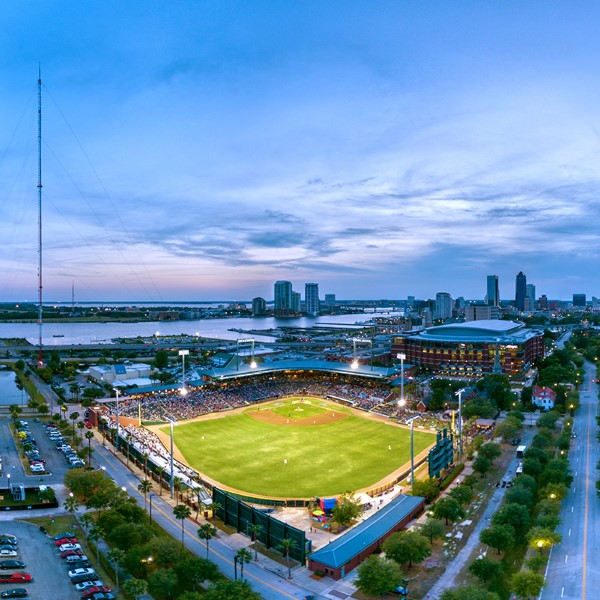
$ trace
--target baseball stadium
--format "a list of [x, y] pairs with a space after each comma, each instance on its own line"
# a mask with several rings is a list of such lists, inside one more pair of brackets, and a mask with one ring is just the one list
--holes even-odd
[[[216, 487], [246, 499], [269, 501], [310, 500], [318, 497], [339, 495], [349, 491], [374, 494], [391, 487], [409, 474], [411, 460], [411, 431], [402, 421], [394, 388], [398, 382], [399, 370], [361, 365], [304, 360], [254, 364], [239, 363], [232, 367], [203, 372], [200, 380], [188, 382], [183, 394], [181, 387], [141, 390], [122, 400], [120, 408], [121, 437], [128, 446], [134, 442], [156, 464], [157, 455], [167, 457], [167, 451], [173, 443], [173, 456], [186, 480], [199, 481], [209, 489]], [[437, 438], [434, 431], [413, 428], [413, 455], [416, 464], [423, 462]]]

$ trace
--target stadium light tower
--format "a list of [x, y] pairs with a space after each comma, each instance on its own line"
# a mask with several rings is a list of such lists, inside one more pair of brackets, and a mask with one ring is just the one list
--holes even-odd
[[238, 339], [236, 347], [236, 367], [239, 371], [239, 361], [240, 363], [239, 352], [240, 344], [251, 344], [251, 357], [250, 368], [254, 369], [257, 365], [254, 358], [254, 350], [255, 338], [246, 338], [244, 339]]
[[174, 436], [173, 429], [175, 424], [176, 424], [175, 420], [168, 416], [167, 416], [170, 426], [170, 496], [172, 500], [174, 497], [174, 448]]
[[459, 457], [462, 458], [463, 452], [462, 428], [462, 395], [465, 390], [463, 387], [456, 392], [459, 400], [459, 420], [458, 424], [459, 446]]
[[404, 422], [408, 424], [410, 421], [410, 444], [411, 466], [411, 490], [414, 489], [414, 470], [415, 472], [414, 465], [414, 421], [419, 418], [420, 415], [416, 415]]
[[405, 403], [404, 388], [404, 361], [406, 357], [407, 356], [403, 353], [399, 353], [398, 352], [397, 357], [401, 362], [401, 396], [400, 400], [402, 407]]
[[357, 354], [356, 345], [357, 343], [361, 343], [370, 344], [371, 348], [370, 370], [373, 370], [373, 340], [368, 340], [353, 338], [353, 354], [354, 358], [351, 364], [351, 368], [355, 370], [359, 368], [359, 362]]
[[115, 452], [118, 452], [119, 448], [119, 400], [120, 390], [117, 388], [113, 388], [116, 394], [116, 429], [115, 448]]
[[187, 389], [185, 383], [185, 356], [189, 355], [189, 350], [185, 349], [181, 349], [180, 351], [179, 349], [179, 354], [182, 358], [182, 383], [180, 391], [181, 395], [186, 395], [187, 393]]

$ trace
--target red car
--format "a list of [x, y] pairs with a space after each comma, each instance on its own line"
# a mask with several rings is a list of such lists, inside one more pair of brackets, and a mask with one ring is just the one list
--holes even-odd
[[85, 421], [84, 424], [87, 429], [92, 429], [92, 427], [93, 427], [91, 422], [89, 421]]
[[61, 553], [60, 555], [63, 559], [69, 556], [82, 556], [84, 552], [80, 549], [75, 549], [77, 550], [67, 550]]
[[55, 541], [56, 546], [59, 546], [67, 544], [76, 544], [78, 543], [76, 538], [74, 537], [70, 537], [72, 538], [63, 538], [56, 540]]
[[82, 597], [88, 597], [94, 595], [92, 594], [101, 593], [110, 593], [111, 591], [112, 590], [108, 587], [104, 586], [93, 586], [95, 587], [90, 587], [83, 590], [82, 593]]
[[32, 575], [25, 573], [14, 573], [9, 575], [7, 574], [0, 574], [0, 583], [24, 583], [32, 581]]

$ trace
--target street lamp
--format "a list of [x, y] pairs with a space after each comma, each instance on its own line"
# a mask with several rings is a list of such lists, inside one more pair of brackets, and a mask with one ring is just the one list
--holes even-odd
[[182, 358], [182, 383], [180, 392], [182, 395], [186, 395], [187, 391], [185, 383], [185, 356], [189, 355], [189, 350], [185, 349], [181, 349], [180, 351], [179, 349], [179, 354]]
[[462, 388], [455, 393], [458, 395], [459, 403], [459, 421], [458, 425], [459, 443], [459, 458], [462, 458], [463, 452], [462, 426], [462, 395], [465, 390], [466, 389]]
[[405, 402], [404, 391], [404, 360], [406, 359], [406, 355], [403, 353], [399, 353], [398, 352], [397, 357], [401, 362], [401, 398], [400, 400], [402, 404], [403, 406]]
[[10, 481], [11, 475], [9, 472], [7, 475], [7, 491], [10, 491]]
[[115, 449], [115, 453], [118, 452], [119, 448], [119, 400], [120, 390], [116, 388], [113, 388], [116, 394], [116, 428]]

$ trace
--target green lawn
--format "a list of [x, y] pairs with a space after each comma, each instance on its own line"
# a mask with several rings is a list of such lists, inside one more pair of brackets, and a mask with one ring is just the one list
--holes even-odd
[[286, 418], [299, 419], [316, 416], [324, 413], [326, 409], [317, 405], [314, 401], [310, 404], [309, 401], [292, 405], [287, 402], [280, 406], [275, 406], [271, 409], [273, 413], [276, 413]]
[[[338, 494], [349, 490], [354, 491], [374, 484], [410, 460], [410, 431], [354, 415], [335, 423], [305, 427], [299, 426], [278, 426], [257, 422], [246, 413], [177, 426], [174, 430], [175, 443], [192, 467], [221, 483], [241, 491], [262, 495], [286, 497], [307, 497]], [[414, 430], [415, 455], [435, 442], [435, 434]], [[338, 404], [330, 404], [331, 410], [347, 412]]]

